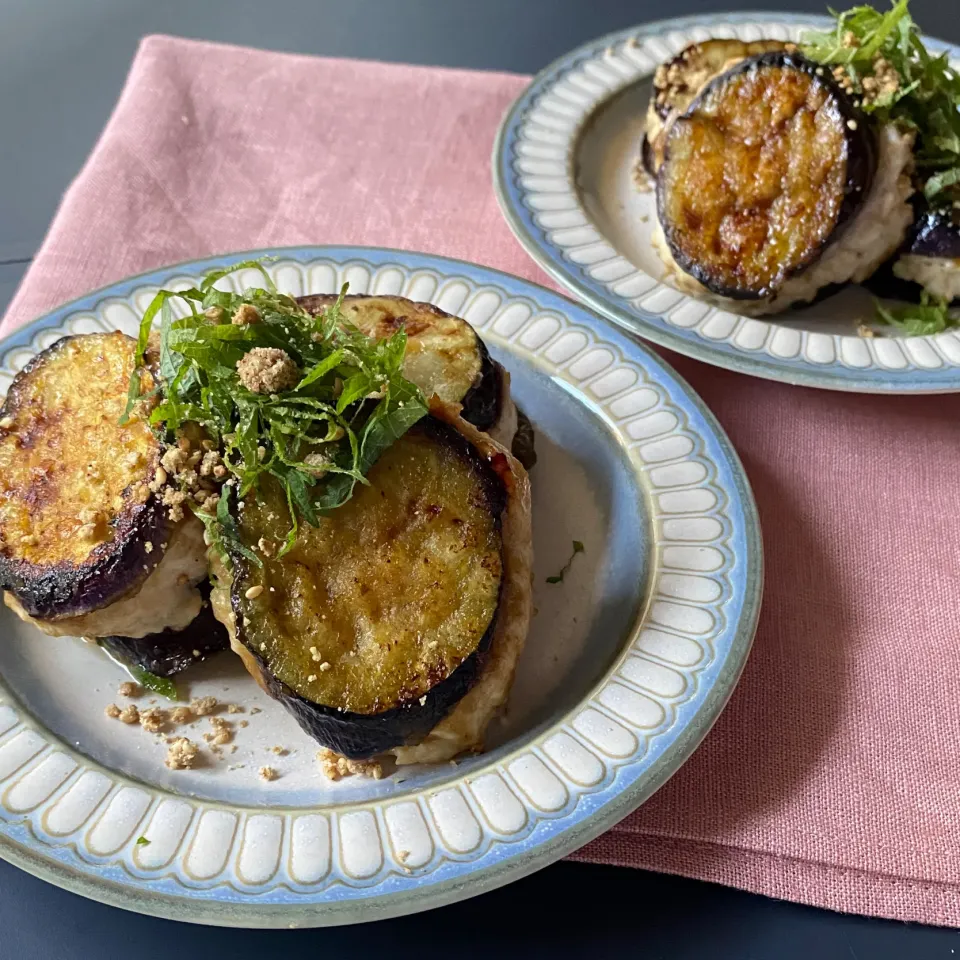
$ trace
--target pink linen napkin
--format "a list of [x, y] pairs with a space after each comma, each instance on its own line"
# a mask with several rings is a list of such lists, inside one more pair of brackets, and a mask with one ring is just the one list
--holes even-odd
[[[652, 800], [576, 857], [682, 874], [837, 910], [960, 926], [960, 523], [960, 398], [874, 398], [794, 388], [741, 376], [670, 356], [722, 421], [745, 463], [758, 500], [764, 532], [767, 572], [763, 614], [753, 654], [732, 702], [695, 756]], [[72, 186], [0, 329], [7, 331], [64, 301], [129, 274], [183, 259], [262, 246], [323, 243], [393, 246], [464, 258], [549, 283], [510, 235], [492, 193], [489, 159], [498, 121], [527, 81], [519, 76], [307, 58], [153, 36], [143, 42], [117, 108], [93, 154]]]

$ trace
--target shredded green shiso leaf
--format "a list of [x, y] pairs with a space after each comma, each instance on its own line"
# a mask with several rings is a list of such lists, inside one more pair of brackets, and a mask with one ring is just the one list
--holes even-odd
[[[194, 507], [222, 557], [229, 563], [229, 547], [259, 566], [262, 560], [242, 543], [230, 508], [267, 477], [275, 478], [286, 496], [291, 525], [278, 557], [294, 546], [300, 520], [316, 526], [321, 515], [345, 503], [382, 453], [428, 412], [422, 392], [401, 374], [407, 339], [402, 329], [383, 341], [372, 339], [344, 320], [339, 311], [348, 286], [344, 285], [336, 302], [320, 316], [313, 316], [288, 295], [278, 292], [262, 261], [254, 260], [210, 272], [196, 288], [159, 291], [142, 316], [125, 420], [139, 401], [160, 394], [148, 422], [171, 439], [187, 424], [198, 424], [218, 447], [229, 475], [222, 487], [215, 515]], [[281, 349], [296, 363], [299, 379], [291, 388], [274, 393], [257, 393], [242, 385], [236, 363], [256, 347]], [[159, 366], [155, 391], [141, 395], [141, 381], [151, 329], [159, 315]], [[251, 268], [259, 271], [265, 284], [238, 294], [216, 288], [215, 283], [234, 272]], [[259, 322], [235, 325], [231, 318], [245, 304], [257, 309]], [[189, 315], [175, 320], [171, 304], [178, 299], [189, 307]]]
[[[841, 13], [829, 10], [836, 22], [833, 31], [806, 33], [799, 46], [806, 57], [822, 64], [842, 68], [851, 81], [854, 96], [861, 108], [881, 123], [891, 122], [915, 134], [914, 156], [917, 187], [929, 209], [950, 210], [955, 219], [960, 209], [960, 76], [950, 64], [947, 53], [931, 56], [922, 42], [920, 32], [909, 11], [909, 0], [898, 0], [884, 13], [864, 4]], [[921, 303], [890, 307], [875, 303], [876, 319], [909, 335], [932, 335], [959, 324], [960, 320], [950, 309], [947, 301], [923, 294]], [[882, 82], [893, 68], [898, 79], [896, 86]]]
[[920, 304], [908, 304], [900, 306], [886, 306], [878, 302], [875, 305], [877, 317], [883, 322], [898, 329], [907, 336], [926, 336], [938, 334], [949, 328], [957, 325], [960, 320], [950, 309], [947, 299], [934, 297], [923, 291]]
[[582, 542], [574, 540], [572, 543], [572, 553], [566, 564], [562, 567], [557, 575], [550, 576], [546, 578], [546, 582], [550, 584], [555, 584], [563, 582], [565, 576], [569, 571], [572, 565], [574, 559], [577, 554], [584, 552], [585, 548]]
[[[880, 123], [892, 121], [917, 135], [914, 152], [921, 192], [933, 207], [950, 206], [960, 195], [960, 78], [944, 53], [938, 56], [930, 55], [922, 42], [919, 29], [909, 13], [909, 0], [898, 0], [887, 12], [881, 12], [870, 6], [858, 6], [839, 14], [830, 10], [837, 23], [831, 32], [811, 32], [804, 35], [799, 46], [806, 57], [823, 64], [843, 67], [853, 84], [855, 97], [864, 111], [875, 116]], [[889, 90], [881, 83], [878, 91], [865, 91], [864, 81], [881, 75], [888, 64], [895, 69], [900, 81], [895, 90]]]

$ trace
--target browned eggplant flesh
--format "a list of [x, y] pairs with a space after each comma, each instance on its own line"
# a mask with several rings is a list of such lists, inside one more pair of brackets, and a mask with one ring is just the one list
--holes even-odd
[[507, 503], [502, 481], [486, 459], [455, 428], [428, 416], [387, 449], [351, 500], [321, 519], [318, 528], [302, 525], [295, 546], [280, 559], [275, 550], [283, 541], [287, 517], [280, 491], [269, 486], [248, 497], [238, 519], [242, 541], [262, 558], [262, 567], [235, 556], [230, 593], [236, 649], [261, 685], [288, 708], [304, 729], [324, 745], [346, 757], [360, 759], [421, 738], [467, 693], [481, 672], [497, 620], [503, 574], [501, 516]]
[[[134, 340], [119, 332], [65, 337], [37, 355], [15, 378], [0, 414], [0, 586], [23, 615], [54, 619], [79, 616], [105, 607], [123, 595], [135, 591], [161, 559], [169, 525], [163, 508], [149, 488], [161, 460], [161, 445], [144, 419], [136, 416], [121, 425], [134, 358]], [[143, 375], [142, 389], [147, 392], [153, 385], [149, 373]]]
[[828, 73], [795, 53], [773, 52], [746, 59], [707, 84], [687, 110], [666, 132], [665, 160], [658, 174], [657, 209], [667, 246], [678, 266], [716, 294], [737, 299], [761, 299], [773, 296], [786, 280], [807, 268], [840, 233], [861, 206], [870, 187], [876, 163], [874, 141], [866, 119]]

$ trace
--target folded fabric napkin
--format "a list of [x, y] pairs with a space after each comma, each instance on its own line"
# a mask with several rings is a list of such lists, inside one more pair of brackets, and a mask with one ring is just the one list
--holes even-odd
[[[845, 395], [756, 380], [670, 356], [722, 421], [745, 464], [759, 504], [766, 550], [765, 604], [753, 654], [730, 705], [693, 759], [646, 805], [576, 855], [586, 859], [679, 873], [838, 910], [960, 926], [960, 522], [960, 397], [906, 398]], [[308, 58], [156, 37], [144, 40], [114, 115], [63, 204], [1, 327], [4, 332], [77, 295], [124, 276], [187, 258], [265, 246], [319, 243], [364, 244], [424, 250], [487, 264], [543, 283], [550, 282], [520, 249], [501, 217], [492, 191], [489, 159], [498, 121], [527, 80], [518, 76]]]

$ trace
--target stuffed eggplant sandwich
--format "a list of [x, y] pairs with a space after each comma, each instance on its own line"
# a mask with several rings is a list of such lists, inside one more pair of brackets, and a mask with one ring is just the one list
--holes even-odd
[[38, 357], [15, 378], [0, 418], [0, 581], [7, 604], [47, 634], [95, 637], [112, 656], [167, 677], [227, 644], [261, 687], [339, 762], [356, 765], [387, 754], [398, 763], [439, 762], [482, 747], [486, 727], [507, 698], [531, 615], [530, 480], [511, 446], [532, 461], [532, 431], [510, 398], [509, 378], [467, 322], [430, 306], [394, 297], [306, 297], [298, 301], [277, 291], [259, 261], [235, 266], [262, 270], [263, 286], [234, 294], [214, 285], [231, 270], [214, 271], [194, 290], [159, 292], [143, 318], [138, 341], [118, 333], [66, 337]]
[[688, 294], [748, 315], [769, 315], [816, 300], [846, 284], [867, 282], [882, 266], [923, 294], [921, 305], [890, 311], [878, 305], [878, 319], [900, 325], [907, 333], [933, 333], [954, 322], [948, 303], [960, 293], [960, 244], [956, 243], [960, 190], [960, 79], [946, 57], [929, 54], [909, 13], [907, 0], [901, 0], [884, 13], [864, 5], [838, 15], [833, 31], [805, 34], [797, 44], [773, 40], [710, 40], [691, 45], [657, 69], [638, 161], [638, 175], [655, 180], [657, 215], [653, 244], [677, 287]]

